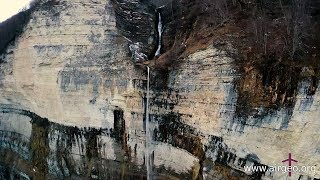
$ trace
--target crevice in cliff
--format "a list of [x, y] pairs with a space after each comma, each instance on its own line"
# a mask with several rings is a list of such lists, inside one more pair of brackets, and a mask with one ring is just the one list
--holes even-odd
[[113, 115], [114, 113], [114, 130], [115, 138], [118, 142], [123, 143], [125, 139], [123, 138], [125, 138], [124, 133], [125, 135], [125, 122], [123, 116], [123, 110], [119, 109], [120, 110], [114, 110]]
[[33, 178], [38, 179], [47, 179], [49, 170], [48, 164], [47, 162], [50, 151], [48, 138], [49, 132], [49, 124], [48, 120], [42, 118], [40, 119], [32, 119], [32, 121], [37, 122], [32, 124], [31, 144], [30, 146], [32, 154], [31, 156], [32, 162], [32, 170]]

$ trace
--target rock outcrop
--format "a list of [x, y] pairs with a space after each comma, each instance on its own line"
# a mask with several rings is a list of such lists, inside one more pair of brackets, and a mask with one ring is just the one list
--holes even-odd
[[[296, 68], [287, 68], [285, 64], [271, 61], [268, 68], [239, 62], [235, 55], [242, 53], [234, 45], [215, 38], [212, 34], [195, 43], [197, 23], [201, 21], [197, 18], [191, 19], [186, 16], [185, 8], [195, 6], [196, 2], [182, 1], [165, 1], [89, 0], [57, 0], [40, 2], [34, 9], [28, 22], [20, 36], [8, 46], [5, 53], [1, 55], [0, 76], [0, 179], [11, 177], [21, 177], [39, 179], [71, 178], [94, 179], [145, 179], [147, 174], [145, 164], [145, 135], [146, 71], [144, 65], [138, 65], [134, 62], [150, 60], [151, 72], [150, 123], [153, 140], [150, 147], [153, 162], [152, 175], [161, 179], [285, 179], [288, 175], [282, 172], [250, 172], [245, 170], [245, 166], [284, 166], [282, 162], [290, 152], [298, 162], [297, 166], [313, 168], [303, 172], [293, 172], [292, 179], [320, 178], [320, 167], [319, 110], [320, 96], [317, 67], [303, 64]], [[160, 10], [164, 18], [163, 47], [159, 61], [154, 56], [157, 46], [157, 14]], [[165, 60], [159, 69], [156, 64]], [[175, 29], [178, 24], [184, 30]], [[177, 19], [179, 13], [184, 17]], [[191, 7], [193, 13], [197, 11]], [[224, 35], [229, 33], [219, 32]]]

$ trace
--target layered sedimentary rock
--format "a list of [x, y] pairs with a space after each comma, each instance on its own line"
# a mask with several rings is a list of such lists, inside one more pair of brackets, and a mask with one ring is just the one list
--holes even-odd
[[[156, 29], [157, 19], [157, 6], [167, 5], [142, 1], [69, 0], [41, 2], [35, 9], [22, 34], [8, 47], [0, 65], [0, 173], [1, 178], [17, 176], [39, 179], [65, 177], [103, 179], [138, 178], [142, 179], [146, 177], [145, 156], [145, 133], [146, 73], [145, 68], [134, 64], [135, 58], [131, 46], [137, 43], [142, 43], [138, 53], [145, 54], [146, 58], [153, 58], [158, 41]], [[262, 165], [267, 166], [284, 165], [281, 161], [287, 158], [288, 153], [292, 153], [299, 166], [317, 166], [314, 171], [293, 173], [293, 178], [320, 178], [320, 148], [319, 131], [319, 94], [317, 80], [314, 76], [316, 70], [309, 67], [302, 67], [294, 72], [303, 78], [290, 81], [291, 92], [278, 88], [271, 97], [273, 104], [282, 104], [272, 108], [263, 101], [268, 94], [261, 89], [263, 82], [282, 81], [280, 76], [272, 76], [272, 69], [261, 78], [258, 67], [253, 67], [243, 73], [240, 66], [228, 52], [238, 53], [230, 46], [223, 50], [210, 43], [206, 47], [185, 55], [174, 68], [163, 70], [151, 70], [151, 97], [150, 111], [151, 131], [153, 136], [150, 148], [153, 163], [152, 174], [159, 179], [228, 179], [232, 178], [247, 179], [284, 179], [288, 175], [282, 172], [260, 173], [245, 172], [244, 165]], [[169, 28], [164, 30], [164, 51], [174, 43], [169, 39], [174, 37], [173, 20], [164, 17], [164, 25]], [[167, 14], [176, 7], [172, 7], [160, 13]], [[277, 80], [266, 81], [266, 77]]]

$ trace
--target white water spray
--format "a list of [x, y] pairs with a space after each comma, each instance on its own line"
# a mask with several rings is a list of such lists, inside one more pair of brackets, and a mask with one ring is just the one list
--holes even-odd
[[156, 56], [160, 55], [161, 49], [161, 45], [162, 33], [163, 29], [162, 25], [163, 27], [162, 23], [161, 14], [159, 11], [158, 16], [158, 47], [156, 52], [155, 55]]
[[146, 143], [145, 158], [145, 162], [147, 169], [147, 180], [152, 180], [152, 169], [151, 154], [150, 148], [152, 139], [151, 136], [150, 128], [149, 115], [149, 102], [150, 96], [149, 98], [150, 82], [150, 69], [147, 65], [147, 88], [146, 99], [147, 97], [146, 106]]

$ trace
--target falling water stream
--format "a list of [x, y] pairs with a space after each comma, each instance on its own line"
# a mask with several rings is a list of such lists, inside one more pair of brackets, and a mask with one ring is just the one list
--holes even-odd
[[[151, 157], [152, 149], [151, 147], [152, 143], [152, 136], [150, 128], [149, 112], [150, 96], [150, 68], [151, 67], [147, 66], [147, 88], [146, 99], [147, 97], [146, 104], [146, 115], [145, 119], [146, 123], [146, 144], [145, 157], [145, 161], [147, 169], [147, 180], [151, 180], [153, 179], [152, 172], [152, 161], [150, 157]], [[158, 47], [156, 52], [155, 55], [156, 56], [160, 55], [161, 50], [161, 46], [162, 30], [163, 29], [162, 25], [162, 21], [160, 11], [158, 14], [158, 27], [157, 27], [159, 38], [158, 43]]]
[[162, 31], [163, 27], [162, 29], [162, 21], [160, 11], [158, 14], [158, 29], [157, 27], [158, 31], [158, 47], [156, 52], [155, 55], [156, 56], [160, 55], [161, 49], [161, 45]]
[[152, 170], [151, 157], [150, 159], [151, 152], [150, 148], [152, 139], [151, 138], [150, 126], [149, 117], [149, 103], [150, 95], [149, 97], [150, 79], [150, 69], [147, 65], [147, 88], [146, 99], [147, 97], [146, 106], [146, 145], [145, 156], [145, 160], [147, 168], [147, 180], [152, 180]]

